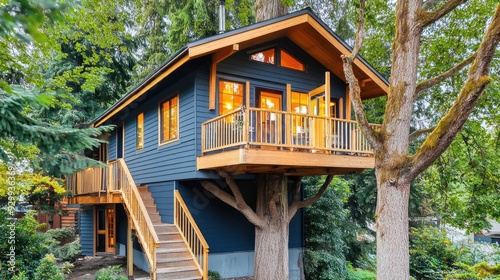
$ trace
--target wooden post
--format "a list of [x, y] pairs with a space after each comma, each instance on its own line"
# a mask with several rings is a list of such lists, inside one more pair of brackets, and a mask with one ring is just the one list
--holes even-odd
[[127, 261], [127, 268], [128, 274], [129, 279], [133, 279], [133, 254], [132, 227], [132, 221], [128, 220], [127, 235], [127, 243], [126, 247]]
[[[285, 132], [286, 138], [285, 136], [286, 145], [291, 145], [291, 141], [292, 135], [291, 130], [292, 122], [292, 118], [290, 114], [285, 114]], [[291, 84], [286, 84], [286, 105], [287, 107], [285, 111], [288, 112], [292, 112], [293, 114], [292, 107], [292, 91]]]

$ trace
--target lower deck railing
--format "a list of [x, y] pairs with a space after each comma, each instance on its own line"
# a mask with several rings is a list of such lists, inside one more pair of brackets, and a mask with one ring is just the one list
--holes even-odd
[[365, 154], [372, 154], [373, 150], [362, 133], [356, 121], [304, 114], [256, 108], [242, 108], [202, 123], [202, 152], [204, 153], [242, 145], [272, 146], [293, 149], [300, 149], [321, 150]]
[[93, 167], [67, 176], [66, 180], [68, 190], [77, 195], [101, 193], [102, 191], [106, 191], [106, 195], [120, 194], [127, 213], [136, 231], [136, 234], [146, 256], [150, 268], [152, 279], [156, 279], [156, 248], [159, 244], [159, 240], [156, 233], [146, 208], [141, 198], [138, 190], [124, 160], [118, 159], [109, 163], [107, 167]]
[[207, 243], [193, 218], [191, 215], [178, 190], [176, 190], [174, 197], [174, 222], [183, 237], [184, 240], [190, 251], [198, 269], [203, 277], [204, 280], [208, 279], [208, 259], [209, 247]]

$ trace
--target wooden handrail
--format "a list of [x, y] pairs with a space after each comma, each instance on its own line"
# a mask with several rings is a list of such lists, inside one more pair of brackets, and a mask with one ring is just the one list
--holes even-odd
[[208, 260], [209, 246], [189, 211], [178, 190], [175, 190], [174, 199], [174, 222], [182, 236], [185, 243], [189, 249], [193, 259], [204, 280], [208, 280]]
[[[359, 128], [357, 121], [298, 113], [273, 110], [262, 108], [247, 108], [243, 107], [202, 123], [202, 154], [210, 152], [243, 145], [270, 146], [292, 149], [324, 150], [334, 152], [365, 154], [373, 154], [373, 150]], [[370, 125], [375, 129], [380, 126]]]
[[120, 192], [130, 218], [136, 231], [136, 234], [143, 248], [150, 267], [150, 271], [152, 279], [156, 279], [156, 248], [159, 244], [159, 240], [146, 208], [129, 170], [124, 160], [121, 158], [117, 160], [109, 163], [110, 175], [108, 193], [113, 192]]

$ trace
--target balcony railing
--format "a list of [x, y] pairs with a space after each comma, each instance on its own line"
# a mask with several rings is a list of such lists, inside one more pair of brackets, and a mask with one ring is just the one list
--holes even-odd
[[295, 113], [256, 108], [242, 108], [210, 120], [202, 124], [202, 153], [206, 153], [244, 145], [271, 146], [292, 150], [320, 150], [336, 152], [363, 154], [373, 154], [373, 150], [362, 133], [356, 121]]
[[114, 194], [119, 194], [136, 231], [136, 234], [142, 246], [150, 267], [152, 279], [156, 279], [156, 248], [159, 244], [159, 240], [155, 231], [151, 220], [139, 192], [124, 160], [118, 159], [109, 163], [107, 167], [95, 167], [80, 171], [70, 175], [66, 178], [67, 188], [73, 195], [98, 194], [105, 193], [109, 198]]

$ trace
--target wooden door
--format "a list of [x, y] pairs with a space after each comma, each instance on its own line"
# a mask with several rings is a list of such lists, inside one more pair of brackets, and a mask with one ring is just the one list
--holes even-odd
[[257, 131], [257, 137], [259, 142], [267, 143], [272, 144], [282, 144], [281, 138], [282, 130], [282, 117], [281, 113], [277, 113], [282, 111], [282, 93], [275, 91], [271, 90], [261, 89], [259, 92], [259, 108], [266, 109], [266, 110], [259, 113], [257, 117], [258, 124]]
[[116, 235], [116, 225], [115, 204], [109, 205], [101, 205], [97, 206], [96, 213], [96, 252], [115, 253]]

